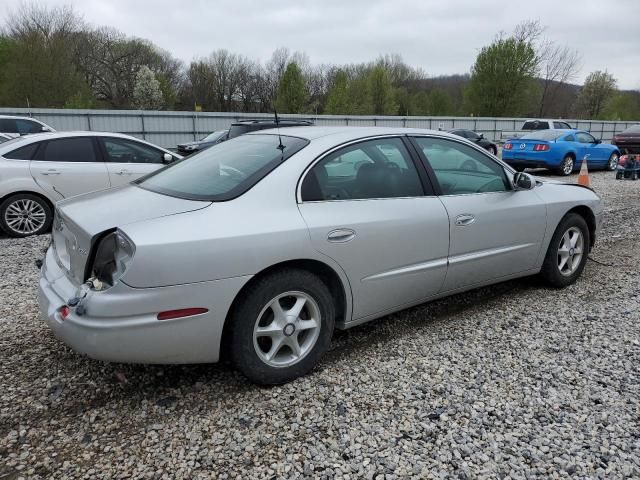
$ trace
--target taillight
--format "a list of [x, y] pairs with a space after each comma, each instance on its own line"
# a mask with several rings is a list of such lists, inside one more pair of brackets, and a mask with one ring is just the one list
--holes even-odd
[[550, 146], [547, 144], [535, 144], [533, 150], [536, 151], [546, 151], [550, 150]]
[[181, 318], [186, 317], [203, 314], [208, 312], [208, 309], [204, 308], [197, 308], [188, 308], [166, 311], [158, 313], [157, 318], [159, 320], [167, 320]]
[[511, 143], [505, 143], [503, 147], [504, 150], [511, 150], [513, 146]]
[[62, 306], [59, 310], [59, 314], [62, 320], [64, 320], [69, 316], [70, 312], [70, 311], [69, 307], [65, 305], [66, 306]]

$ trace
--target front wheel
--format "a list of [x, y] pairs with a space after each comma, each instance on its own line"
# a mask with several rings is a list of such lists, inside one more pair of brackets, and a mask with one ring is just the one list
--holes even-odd
[[612, 153], [607, 164], [607, 169], [611, 171], [612, 171], [616, 170], [618, 163], [619, 159], [619, 155], [615, 152], [613, 153]]
[[10, 237], [25, 237], [44, 233], [50, 229], [53, 218], [52, 210], [46, 201], [40, 197], [32, 194], [16, 194], [6, 199], [0, 206], [0, 226]]
[[497, 156], [497, 150], [495, 146], [491, 145], [490, 144], [487, 148], [487, 152], [488, 150], [492, 155]]
[[561, 221], [555, 231], [548, 248], [540, 274], [545, 281], [550, 285], [557, 288], [563, 288], [575, 282], [582, 272], [585, 266], [590, 244], [590, 236], [588, 227], [583, 217], [575, 213], [568, 213]]
[[568, 155], [563, 159], [559, 168], [557, 172], [559, 175], [566, 176], [570, 175], [573, 171], [575, 162], [572, 156]]
[[233, 362], [238, 369], [254, 383], [266, 385], [284, 383], [308, 373], [319, 361], [330, 345], [335, 321], [335, 307], [330, 293], [325, 283], [312, 273], [304, 270], [291, 269], [274, 273], [258, 280], [244, 295], [231, 318], [230, 351]]

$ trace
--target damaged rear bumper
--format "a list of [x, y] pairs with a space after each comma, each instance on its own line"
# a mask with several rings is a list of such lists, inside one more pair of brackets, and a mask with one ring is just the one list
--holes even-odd
[[[232, 302], [238, 292], [251, 277], [247, 276], [214, 281], [165, 287], [147, 288], [132, 288], [121, 282], [109, 290], [100, 292], [90, 291], [83, 300], [84, 314], [78, 315], [77, 309], [71, 308], [68, 316], [64, 320], [59, 311], [77, 294], [79, 286], [70, 280], [54, 259], [50, 248], [42, 265], [38, 296], [41, 315], [56, 336], [74, 350], [96, 359], [115, 362], [160, 364], [205, 363], [218, 361], [223, 325]], [[209, 310], [203, 314], [170, 320], [157, 320], [158, 312], [191, 307], [201, 307]]]

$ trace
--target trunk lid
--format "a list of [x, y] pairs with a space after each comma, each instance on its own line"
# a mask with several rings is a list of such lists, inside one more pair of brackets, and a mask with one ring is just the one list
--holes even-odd
[[53, 245], [58, 263], [79, 283], [84, 282], [86, 265], [93, 245], [102, 232], [140, 221], [197, 210], [209, 206], [212, 202], [188, 200], [155, 193], [133, 185], [81, 195], [59, 202], [56, 206], [56, 218], [52, 229]]

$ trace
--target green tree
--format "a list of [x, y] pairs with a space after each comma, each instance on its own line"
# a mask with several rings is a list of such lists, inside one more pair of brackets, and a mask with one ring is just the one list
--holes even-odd
[[278, 86], [278, 92], [275, 104], [278, 110], [284, 113], [301, 113], [305, 108], [307, 101], [307, 92], [303, 75], [301, 70], [295, 62], [290, 62], [287, 66]]
[[616, 91], [617, 81], [612, 75], [605, 71], [595, 71], [588, 75], [577, 99], [577, 109], [581, 116], [591, 119], [600, 118], [602, 112], [606, 104], [612, 97]]
[[163, 97], [159, 82], [149, 67], [143, 65], [139, 70], [136, 76], [133, 92], [133, 96], [134, 104], [137, 108], [145, 110], [157, 110], [161, 108], [163, 104]]
[[378, 115], [396, 115], [398, 112], [398, 105], [395, 101], [395, 95], [391, 80], [386, 70], [380, 65], [373, 68], [369, 74], [368, 78], [373, 114]]
[[603, 111], [603, 119], [616, 121], [625, 120], [631, 120], [635, 121], [640, 119], [640, 92], [622, 92], [613, 96], [611, 100], [608, 102]]
[[351, 106], [348, 87], [349, 83], [348, 77], [345, 71], [339, 70], [336, 74], [333, 84], [328, 93], [325, 109], [325, 113], [330, 114], [350, 114]]
[[511, 38], [499, 38], [490, 45], [482, 48], [471, 70], [471, 78], [466, 94], [468, 103], [472, 113], [481, 116], [499, 116], [520, 115], [531, 94], [535, 76], [538, 70], [539, 60], [531, 41], [523, 38], [509, 37]]
[[432, 115], [439, 116], [452, 115], [454, 111], [453, 103], [449, 94], [440, 88], [437, 88], [432, 90], [429, 94], [429, 114]]
[[348, 96], [350, 100], [350, 105], [349, 114], [358, 115], [370, 115], [374, 113], [373, 108], [370, 86], [370, 83], [366, 74], [361, 74], [352, 79], [349, 83], [348, 90]]

